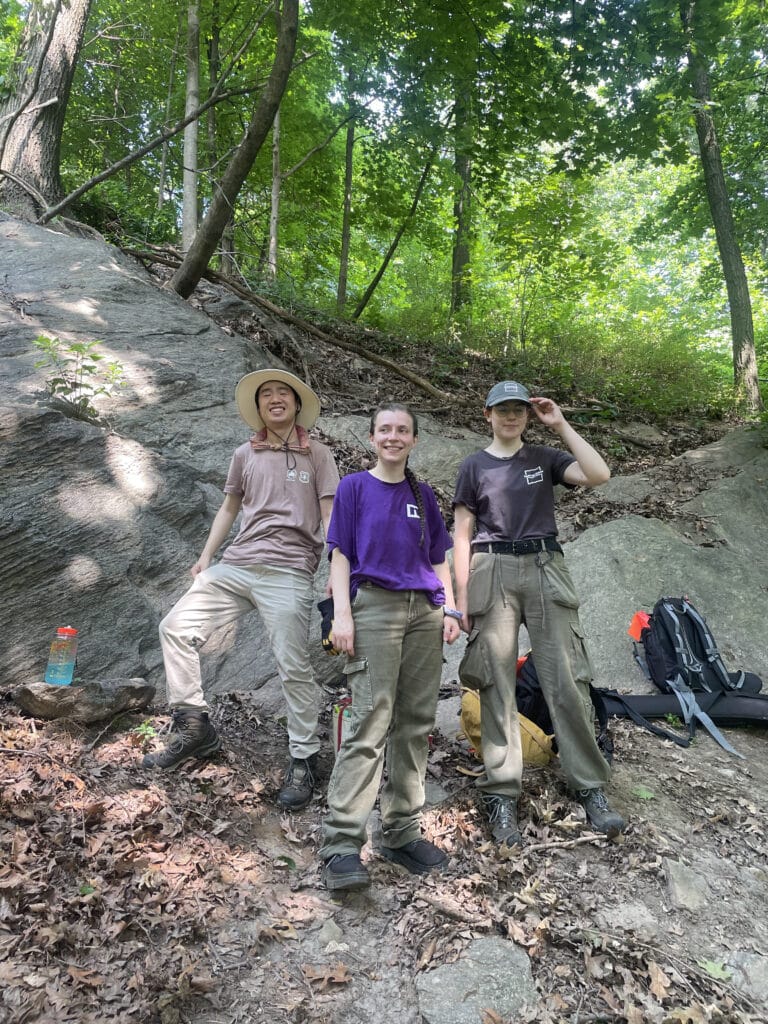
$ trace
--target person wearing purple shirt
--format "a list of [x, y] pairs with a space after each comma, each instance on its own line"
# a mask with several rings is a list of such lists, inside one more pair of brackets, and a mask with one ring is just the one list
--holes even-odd
[[378, 407], [371, 420], [370, 438], [379, 460], [373, 469], [343, 477], [336, 495], [328, 536], [334, 615], [332, 637], [335, 648], [347, 656], [345, 673], [352, 695], [350, 730], [339, 751], [328, 789], [328, 814], [323, 824], [323, 878], [328, 890], [356, 890], [371, 884], [360, 854], [367, 837], [366, 824], [377, 797], [386, 753], [388, 774], [380, 796], [383, 857], [419, 874], [444, 868], [447, 859], [443, 851], [421, 836], [420, 814], [424, 803], [428, 736], [433, 726], [442, 668], [442, 645], [459, 637], [461, 615], [454, 607], [452, 583], [446, 555], [452, 544], [431, 487], [418, 481], [406, 462], [417, 441], [418, 423], [412, 411], [405, 405], [391, 403]]

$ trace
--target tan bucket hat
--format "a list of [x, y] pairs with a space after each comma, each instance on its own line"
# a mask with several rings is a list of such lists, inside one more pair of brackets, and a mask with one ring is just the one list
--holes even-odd
[[312, 429], [320, 413], [320, 402], [318, 396], [306, 384], [293, 374], [285, 370], [276, 368], [267, 368], [246, 374], [238, 383], [235, 390], [235, 399], [240, 416], [254, 430], [264, 429], [264, 423], [258, 411], [256, 400], [256, 395], [260, 386], [269, 381], [279, 381], [289, 385], [299, 396], [301, 407], [296, 418], [296, 423], [306, 429]]

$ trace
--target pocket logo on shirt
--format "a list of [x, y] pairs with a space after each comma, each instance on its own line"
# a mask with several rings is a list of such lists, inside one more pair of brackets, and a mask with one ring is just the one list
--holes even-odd
[[406, 505], [406, 512], [407, 518], [419, 518], [418, 506], [415, 504], [410, 504], [410, 503]]
[[299, 472], [299, 479], [301, 483], [309, 483], [310, 479], [310, 473], [304, 470]]
[[526, 470], [524, 474], [527, 485], [532, 485], [542, 483], [544, 478], [543, 474], [543, 470], [540, 466], [535, 468]]

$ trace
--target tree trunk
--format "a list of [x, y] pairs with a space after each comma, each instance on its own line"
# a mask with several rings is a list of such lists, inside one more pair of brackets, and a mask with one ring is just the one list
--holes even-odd
[[[213, 0], [211, 15], [211, 33], [208, 43], [209, 97], [213, 95], [221, 74], [220, 42], [221, 32], [220, 7], [219, 0]], [[234, 217], [231, 216], [222, 234], [219, 258], [219, 270], [227, 278], [235, 278], [234, 241]], [[208, 112], [208, 155], [212, 178], [215, 182], [218, 173], [219, 155], [217, 107], [213, 105]]]
[[271, 127], [290, 74], [298, 28], [298, 0], [283, 0], [276, 52], [270, 76], [255, 109], [244, 138], [232, 157], [218, 186], [215, 190], [209, 210], [197, 233], [188, 253], [170, 283], [170, 287], [184, 297], [188, 297], [198, 284], [217, 246], [234, 207], [235, 201], [250, 169]]
[[[348, 270], [351, 234], [351, 203], [353, 172], [353, 161], [355, 137], [355, 118], [351, 117], [347, 124], [345, 154], [345, 176], [342, 221], [341, 244], [337, 293], [336, 309], [339, 316], [343, 314], [347, 299]], [[349, 69], [347, 77], [347, 95], [349, 108], [354, 108], [354, 73]]]
[[[166, 97], [164, 123], [168, 123], [170, 119], [176, 68], [176, 63], [182, 32], [182, 18], [180, 13], [176, 36], [172, 53], [169, 71], [168, 89]], [[168, 143], [164, 142], [162, 146], [158, 186], [157, 209], [161, 211], [165, 198], [165, 187], [168, 152]]]
[[381, 265], [352, 314], [352, 319], [357, 320], [364, 310], [385, 272], [392, 258], [407, 227], [415, 214], [422, 194], [438, 151], [438, 145], [436, 145], [431, 152], [423, 171], [409, 211], [394, 238], [383, 260]]
[[763, 408], [759, 388], [751, 301], [748, 282], [739, 244], [724, 172], [719, 144], [712, 114], [711, 92], [708, 72], [694, 39], [695, 3], [681, 5], [681, 17], [689, 39], [687, 58], [695, 103], [694, 115], [706, 192], [716, 236], [728, 296], [731, 325], [735, 394], [737, 407], [744, 411], [757, 412]]
[[272, 174], [267, 271], [267, 276], [274, 281], [277, 277], [278, 261], [279, 212], [281, 187], [280, 168], [280, 110], [278, 109], [275, 116], [272, 128]]
[[457, 82], [455, 113], [455, 148], [454, 167], [458, 181], [454, 202], [454, 241], [452, 259], [451, 290], [451, 314], [455, 313], [471, 301], [471, 251], [470, 247], [472, 226], [471, 183], [472, 166], [471, 149], [473, 141], [471, 87], [466, 81]]
[[66, 5], [59, 0], [51, 6], [37, 0], [29, 8], [26, 26], [15, 63], [14, 80], [11, 95], [0, 108], [0, 123], [3, 133], [0, 143], [0, 171], [12, 175], [0, 177], [0, 203], [20, 216], [35, 218], [50, 204], [61, 198], [60, 163], [61, 139], [72, 82], [92, 0], [70, 0]]
[[[183, 149], [182, 250], [186, 254], [194, 240], [198, 225], [198, 142], [199, 120], [191, 120], [184, 130]], [[188, 7], [187, 30], [185, 117], [199, 107], [200, 44], [199, 0], [189, 0]]]

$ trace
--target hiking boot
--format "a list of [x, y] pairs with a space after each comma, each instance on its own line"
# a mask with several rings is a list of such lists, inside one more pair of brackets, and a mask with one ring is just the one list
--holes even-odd
[[290, 811], [299, 810], [305, 807], [310, 803], [313, 794], [317, 770], [317, 753], [306, 759], [292, 758], [285, 775], [282, 787], [279, 792], [277, 799], [278, 806]]
[[576, 797], [585, 809], [588, 822], [594, 830], [605, 834], [611, 839], [624, 830], [625, 823], [622, 817], [617, 813], [611, 810], [604, 793], [600, 788], [577, 790]]
[[447, 863], [447, 857], [445, 853], [432, 843], [424, 839], [417, 839], [397, 848], [380, 847], [379, 853], [382, 857], [404, 867], [410, 872], [416, 874], [426, 874], [432, 871], [443, 871]]
[[370, 885], [370, 877], [358, 854], [340, 854], [332, 856], [323, 866], [322, 873], [323, 882], [329, 891], [338, 891], [342, 890], [351, 891], [363, 889]]
[[500, 845], [512, 846], [522, 844], [522, 836], [518, 825], [516, 800], [502, 795], [489, 794], [483, 796], [483, 802], [491, 829], [493, 840]]
[[145, 754], [142, 761], [142, 767], [172, 771], [187, 761], [193, 759], [204, 759], [210, 757], [220, 749], [221, 741], [206, 712], [186, 709], [175, 709], [172, 713], [172, 733], [165, 748], [158, 752]]

